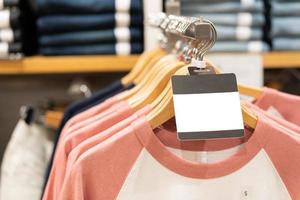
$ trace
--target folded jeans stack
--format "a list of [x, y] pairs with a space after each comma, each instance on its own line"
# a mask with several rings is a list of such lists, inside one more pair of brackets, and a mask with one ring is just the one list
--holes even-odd
[[19, 0], [4, 0], [0, 1], [0, 59], [4, 59], [15, 58], [20, 57], [20, 56], [22, 52], [21, 38], [20, 21], [20, 17]]
[[216, 52], [261, 52], [268, 51], [269, 47], [267, 43], [263, 42], [264, 33], [263, 28], [266, 23], [264, 12], [265, 8], [264, 4], [262, 0], [253, 0], [249, 1], [245, 0], [238, 1], [234, 0], [225, 0], [227, 1], [215, 0], [211, 1], [205, 0], [181, 0], [181, 11], [183, 15], [194, 16], [202, 16], [214, 23], [216, 27], [218, 35], [218, 40], [211, 51]]
[[271, 33], [273, 45], [274, 50], [281, 51], [296, 51], [300, 50], [300, 4], [299, 0], [273, 0], [271, 9], [272, 17], [272, 29]]
[[143, 52], [143, 11], [142, 0], [112, 0], [108, 1], [102, 0], [37, 0], [36, 5], [39, 17], [37, 21], [38, 37], [39, 53], [45, 55], [80, 55], [103, 54], [110, 54], [125, 55], [139, 53]]

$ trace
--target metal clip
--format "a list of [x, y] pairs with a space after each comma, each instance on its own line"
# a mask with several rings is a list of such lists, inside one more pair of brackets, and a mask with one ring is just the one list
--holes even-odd
[[151, 24], [161, 29], [164, 35], [164, 40], [161, 40], [164, 42], [166, 49], [170, 52], [180, 53], [184, 55], [184, 60], [196, 65], [200, 68], [205, 68], [205, 63], [203, 62], [203, 58], [207, 51], [212, 48], [216, 41], [217, 37], [217, 33], [215, 28], [213, 24], [208, 20], [201, 17], [187, 17], [172, 15], [167, 16], [163, 12], [157, 15], [156, 19], [152, 20]]

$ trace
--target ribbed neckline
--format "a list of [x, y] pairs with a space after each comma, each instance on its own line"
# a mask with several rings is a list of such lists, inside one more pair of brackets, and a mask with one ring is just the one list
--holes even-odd
[[[156, 136], [150, 125], [145, 117], [142, 117], [135, 121], [132, 125], [136, 135], [139, 139], [148, 152], [160, 163], [167, 168], [172, 171], [183, 176], [192, 178], [203, 179], [215, 178], [225, 176], [238, 170], [248, 163], [262, 148], [260, 138], [263, 136], [261, 135], [266, 124], [260, 117], [259, 119], [256, 128], [249, 139], [243, 145], [237, 152], [228, 158], [219, 162], [211, 163], [200, 163], [189, 161], [179, 157], [168, 150], [166, 145], [162, 143], [160, 139]], [[231, 139], [234, 145], [236, 141], [241, 139]]]

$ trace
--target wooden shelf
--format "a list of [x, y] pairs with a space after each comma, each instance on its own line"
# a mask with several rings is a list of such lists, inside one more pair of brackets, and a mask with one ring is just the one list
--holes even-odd
[[269, 52], [271, 53], [266, 53], [263, 55], [263, 59], [264, 67], [267, 69], [286, 68], [286, 67], [291, 68], [300, 68], [300, 52]]
[[[10, 61], [0, 60], [0, 75], [23, 74], [53, 74], [76, 73], [108, 72], [116, 72], [129, 71], [138, 59], [139, 55], [123, 56], [119, 56], [110, 55], [106, 56], [69, 56], [47, 57], [39, 56], [29, 57], [21, 60], [15, 61]], [[300, 52], [271, 52], [263, 54], [263, 61], [265, 69], [272, 69], [289, 67], [290, 68], [300, 68]]]
[[140, 55], [124, 56], [110, 56], [67, 56], [49, 57], [37, 56], [25, 58], [21, 60], [12, 61], [10, 60], [0, 60], [0, 74], [4, 75], [15, 74], [48, 74], [77, 73], [100, 72], [117, 72], [126, 71], [130, 70], [135, 63], [139, 56]]

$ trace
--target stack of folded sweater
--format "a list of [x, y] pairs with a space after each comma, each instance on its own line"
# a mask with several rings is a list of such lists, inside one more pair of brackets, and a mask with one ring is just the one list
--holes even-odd
[[287, 51], [300, 50], [300, 0], [273, 0], [271, 5], [271, 9], [272, 29], [271, 33], [273, 45], [273, 49], [279, 51]]
[[20, 57], [21, 53], [22, 53], [21, 36], [20, 17], [19, 0], [1, 0], [0, 3], [0, 59], [5, 59], [16, 58]]
[[39, 16], [37, 22], [38, 39], [39, 53], [45, 55], [79, 55], [102, 54], [110, 54], [125, 55], [139, 53], [143, 52], [143, 9], [142, 0], [36, 0], [36, 8]]
[[269, 45], [263, 40], [264, 36], [264, 29], [266, 22], [264, 1], [262, 0], [190, 0], [181, 0], [181, 14], [189, 16], [202, 16], [215, 24], [217, 30], [218, 36], [217, 42], [214, 46], [211, 51], [218, 52], [263, 52], [269, 50]]

